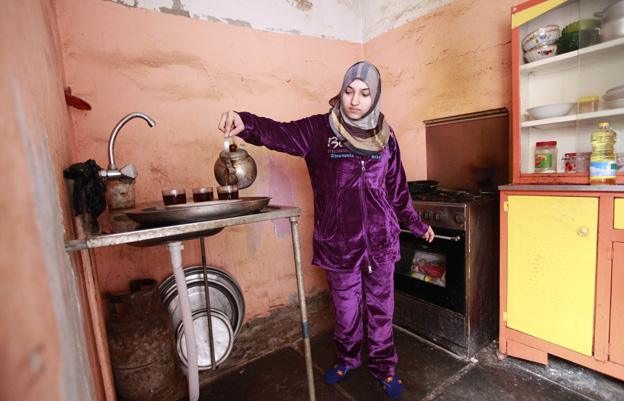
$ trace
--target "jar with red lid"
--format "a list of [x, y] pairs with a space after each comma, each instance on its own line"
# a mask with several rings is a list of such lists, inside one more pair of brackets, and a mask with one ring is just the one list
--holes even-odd
[[545, 142], [537, 142], [535, 146], [535, 173], [557, 173], [557, 141], [547, 141]]

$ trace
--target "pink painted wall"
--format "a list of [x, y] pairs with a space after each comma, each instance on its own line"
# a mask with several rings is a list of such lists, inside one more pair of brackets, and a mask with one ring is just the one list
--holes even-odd
[[[132, 111], [145, 112], [156, 120], [157, 126], [150, 129], [142, 120], [132, 121], [121, 132], [116, 145], [117, 164], [134, 163], [139, 172], [136, 188], [137, 202], [159, 200], [161, 188], [174, 185], [189, 188], [200, 185], [216, 185], [212, 170], [214, 162], [223, 146], [223, 137], [216, 129], [221, 112], [229, 109], [244, 110], [286, 121], [329, 110], [326, 101], [338, 91], [344, 70], [361, 56], [361, 46], [347, 42], [263, 32], [247, 28], [147, 11], [96, 0], [58, 0], [57, 6], [68, 83], [76, 94], [90, 102], [94, 109], [87, 112], [72, 110], [76, 142], [75, 161], [93, 158], [104, 168], [107, 164], [107, 141], [112, 128], [121, 117]], [[282, 221], [230, 228], [216, 236], [206, 239], [208, 264], [226, 269], [237, 279], [245, 292], [248, 317], [265, 314], [271, 309], [297, 299], [289, 223]], [[258, 164], [259, 176], [254, 185], [240, 193], [244, 196], [271, 196], [273, 204], [296, 205], [302, 207], [301, 238], [306, 290], [310, 293], [326, 288], [324, 272], [311, 266], [312, 196], [305, 164], [301, 159], [248, 145], [248, 149]], [[122, 246], [96, 251], [100, 284], [104, 290], [124, 289], [131, 278], [144, 277], [162, 279], [171, 273], [168, 252], [164, 246], [143, 249]], [[196, 241], [186, 241], [185, 266], [201, 262]]]
[[[222, 146], [222, 137], [215, 128], [221, 112], [228, 109], [247, 110], [285, 121], [327, 111], [326, 100], [336, 91], [346, 67], [364, 57], [381, 67], [384, 91], [382, 108], [398, 134], [408, 179], [426, 178], [423, 119], [510, 105], [509, 0], [497, 2], [459, 0], [361, 45], [338, 41], [264, 32], [247, 28], [147, 11], [95, 0], [78, 1], [58, 0], [57, 7], [61, 28], [66, 74], [75, 93], [89, 101], [95, 109], [88, 112], [72, 110], [76, 141], [75, 160], [96, 159], [101, 166], [107, 166], [106, 142], [113, 126], [126, 112], [143, 111], [157, 120], [157, 127], [150, 129], [139, 119], [128, 124], [117, 140], [117, 164], [134, 163], [140, 171], [136, 190], [137, 202], [158, 200], [160, 187], [216, 185], [211, 168]], [[271, 308], [293, 301], [295, 294], [289, 226], [285, 221], [227, 229], [223, 233], [207, 239], [208, 263], [230, 271], [243, 287], [249, 307], [247, 317], [266, 314]], [[311, 257], [312, 205], [307, 173], [302, 160], [248, 145], [259, 166], [259, 179], [243, 195], [268, 195], [275, 204], [299, 205], [302, 209], [301, 234], [307, 291], [314, 292], [325, 288], [324, 274], [308, 264]], [[125, 246], [96, 251], [99, 276], [103, 290], [123, 290], [131, 278], [151, 276], [160, 280], [170, 274], [169, 257], [165, 247], [139, 249]], [[193, 242], [185, 242], [184, 264], [189, 265], [199, 263], [198, 246]]]
[[518, 0], [491, 1], [487, 0], [456, 0], [434, 12], [386, 33], [364, 44], [365, 56], [380, 68], [384, 81], [384, 99], [383, 108], [399, 137], [404, 165], [409, 179], [426, 178], [425, 128], [423, 120], [501, 107], [511, 108], [511, 86], [510, 9]]
[[85, 348], [83, 326], [89, 332], [89, 316], [78, 312], [85, 299], [80, 289], [80, 269], [69, 266], [63, 250], [64, 236], [71, 238], [71, 218], [61, 170], [70, 164], [73, 132], [63, 94], [63, 69], [54, 9], [51, 1], [29, 0], [4, 3], [0, 18], [0, 147], [3, 153], [0, 159], [0, 187], [6, 191], [0, 199], [0, 269], [2, 276], [0, 283], [0, 351], [0, 400], [39, 400], [90, 399], [99, 389], [91, 382], [89, 365], [94, 363], [93, 347]]

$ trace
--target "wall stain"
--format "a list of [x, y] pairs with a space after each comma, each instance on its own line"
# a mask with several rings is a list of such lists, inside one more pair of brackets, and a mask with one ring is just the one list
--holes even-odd
[[221, 19], [210, 15], [203, 14], [201, 15], [194, 16], [196, 17], [200, 19], [201, 19], [214, 22], [223, 22]]
[[124, 6], [130, 8], [137, 8], [139, 7], [138, 0], [133, 0], [133, 2], [134, 3], [130, 4], [126, 1], [122, 0], [104, 0], [116, 3]]
[[227, 18], [223, 18], [223, 20], [232, 25], [245, 27], [252, 28], [252, 25], [247, 21], [240, 20], [236, 19]]
[[189, 11], [185, 10], [184, 9], [182, 5], [181, 0], [173, 0], [171, 8], [163, 7], [158, 8], [161, 12], [180, 16], [190, 17], [190, 15]]
[[155, 49], [151, 49], [143, 54], [131, 54], [109, 53], [105, 52], [94, 55], [103, 61], [104, 64], [112, 64], [113, 66], [122, 68], [127, 67], [133, 68], [138, 67], [161, 68], [173, 66], [181, 66], [205, 72], [208, 71], [201, 57], [195, 54], [179, 51], [163, 51]]
[[288, 3], [292, 6], [302, 11], [308, 11], [311, 9], [313, 5], [311, 1], [305, 0], [287, 0]]

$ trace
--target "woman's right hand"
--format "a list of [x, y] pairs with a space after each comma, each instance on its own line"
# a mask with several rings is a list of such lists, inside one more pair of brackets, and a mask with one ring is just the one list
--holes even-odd
[[231, 137], [237, 135], [245, 129], [244, 124], [238, 113], [232, 111], [228, 111], [224, 113], [223, 112], [218, 126], [218, 129], [224, 133], [224, 137]]
[[426, 232], [422, 236], [423, 239], [429, 243], [430, 243], [434, 240], [435, 236], [435, 234], [431, 226], [429, 226]]

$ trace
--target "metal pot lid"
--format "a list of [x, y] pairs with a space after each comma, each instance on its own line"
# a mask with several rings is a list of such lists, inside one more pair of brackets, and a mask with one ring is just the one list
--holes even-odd
[[[218, 367], [229, 355], [233, 347], [233, 332], [228, 319], [224, 314], [216, 310], [211, 310], [211, 317], [213, 333], [215, 360]], [[193, 324], [195, 332], [197, 346], [198, 368], [201, 371], [207, 370], [212, 367], [210, 355], [210, 347], [208, 339], [207, 318], [207, 311], [203, 310], [193, 313]], [[184, 327], [181, 322], [176, 332], [176, 337], [177, 351], [183, 366], [188, 367], [188, 363], [185, 339]]]

